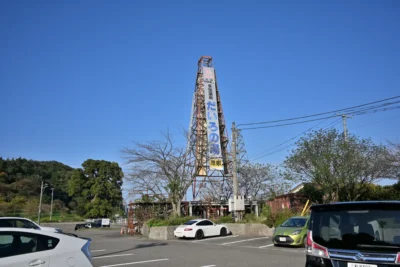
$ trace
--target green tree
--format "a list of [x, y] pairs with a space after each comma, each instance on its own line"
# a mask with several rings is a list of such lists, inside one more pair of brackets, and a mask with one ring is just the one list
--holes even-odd
[[374, 144], [370, 139], [361, 139], [353, 135], [348, 136], [347, 139], [335, 129], [329, 130], [322, 130], [310, 133], [309, 135], [300, 139], [297, 143], [297, 147], [285, 161], [285, 165], [288, 170], [298, 175], [303, 179], [316, 185], [324, 192], [324, 202], [341, 201], [353, 201], [359, 199], [368, 192], [369, 185], [383, 178], [395, 178], [399, 167], [393, 164], [393, 160], [386, 146]]
[[324, 193], [324, 192], [322, 189], [315, 185], [310, 183], [305, 183], [303, 188], [299, 191], [299, 194], [301, 194], [305, 196], [313, 203], [323, 203]]
[[74, 170], [68, 183], [68, 191], [70, 196], [77, 200], [77, 208], [88, 217], [94, 218], [99, 217], [111, 217], [113, 208], [120, 205], [122, 200], [122, 184], [123, 174], [122, 170], [117, 163], [101, 160], [97, 160], [87, 159], [82, 165], [83, 168]]

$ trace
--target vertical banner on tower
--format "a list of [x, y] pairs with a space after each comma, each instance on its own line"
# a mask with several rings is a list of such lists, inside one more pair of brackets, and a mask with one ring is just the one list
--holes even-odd
[[223, 165], [221, 147], [221, 141], [219, 127], [219, 121], [217, 99], [215, 81], [214, 68], [207, 67], [203, 67], [203, 79], [205, 98], [205, 103], [207, 123], [208, 147], [208, 152], [210, 159], [209, 165], [211, 170], [223, 170]]

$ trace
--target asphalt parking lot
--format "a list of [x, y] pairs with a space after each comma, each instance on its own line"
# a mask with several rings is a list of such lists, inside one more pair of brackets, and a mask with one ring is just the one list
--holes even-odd
[[120, 235], [116, 229], [98, 230], [91, 230], [74, 232], [80, 236], [93, 238], [91, 248], [93, 259], [93, 265], [97, 267], [138, 266], [158, 266], [162, 267], [173, 266], [179, 267], [188, 266], [193, 267], [246, 266], [271, 266], [284, 267], [288, 266], [301, 267], [305, 266], [305, 257], [303, 248], [274, 247], [269, 237], [251, 236], [239, 236], [235, 235], [224, 237], [207, 238], [200, 240], [174, 240], [162, 241], [150, 240], [142, 237], [124, 236]]

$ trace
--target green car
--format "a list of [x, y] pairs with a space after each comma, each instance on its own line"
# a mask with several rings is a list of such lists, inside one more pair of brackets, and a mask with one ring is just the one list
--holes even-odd
[[274, 245], [300, 246], [305, 246], [307, 234], [307, 230], [309, 221], [309, 216], [296, 216], [289, 219], [282, 224], [275, 228], [273, 236], [273, 241]]

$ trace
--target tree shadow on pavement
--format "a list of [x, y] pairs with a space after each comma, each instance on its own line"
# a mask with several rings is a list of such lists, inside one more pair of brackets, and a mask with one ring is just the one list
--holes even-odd
[[152, 247], [159, 246], [164, 246], [169, 244], [167, 243], [145, 243], [143, 244], [139, 244], [133, 247], [127, 249], [116, 251], [110, 253], [106, 253], [99, 255], [94, 256], [93, 258], [107, 256], [121, 253], [131, 251], [137, 249]]
[[164, 246], [169, 244], [167, 243], [146, 243], [142, 244], [139, 244], [135, 246], [135, 249], [145, 248], [149, 247], [160, 246]]

